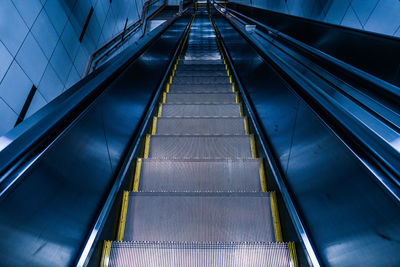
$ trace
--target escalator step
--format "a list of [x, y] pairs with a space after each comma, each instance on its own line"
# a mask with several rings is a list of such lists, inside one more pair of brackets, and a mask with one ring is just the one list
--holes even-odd
[[154, 131], [153, 134], [165, 135], [172, 135], [176, 134], [181, 135], [242, 135], [246, 134], [245, 123], [245, 119], [240, 117], [226, 118], [176, 118], [160, 117], [158, 118], [154, 118], [156, 121], [155, 133]]
[[232, 92], [232, 85], [230, 84], [219, 84], [199, 85], [185, 85], [171, 84], [170, 87], [170, 92], [173, 93], [188, 93], [192, 92], [199, 93], [215, 93], [228, 92]]
[[134, 266], [139, 267], [156, 266], [163, 267], [176, 266], [181, 267], [186, 266], [201, 267], [205, 266], [218, 267], [288, 267], [293, 266], [293, 255], [290, 248], [293, 247], [293, 243], [278, 243], [256, 242], [234, 243], [202, 243], [196, 242], [192, 243], [182, 242], [110, 242], [104, 244], [108, 246], [107, 255], [108, 267], [123, 266]]
[[189, 60], [181, 59], [180, 62], [180, 64], [191, 65], [191, 64], [202, 65], [222, 65], [225, 63], [221, 60]]
[[221, 104], [217, 105], [213, 104], [163, 104], [161, 109], [162, 111], [161, 116], [166, 117], [238, 117], [241, 115], [240, 106], [239, 104]]
[[205, 70], [214, 71], [218, 70], [219, 71], [226, 71], [226, 68], [224, 64], [215, 64], [211, 65], [199, 64], [190, 64], [192, 65], [186, 64], [178, 64], [177, 69], [179, 71], [200, 71]]
[[218, 93], [220, 94], [215, 93], [211, 94], [201, 93], [172, 93], [166, 94], [166, 103], [169, 104], [178, 104], [176, 103], [185, 104], [189, 103], [194, 104], [236, 104], [236, 94], [232, 93]]
[[190, 70], [184, 71], [180, 70], [176, 71], [175, 76], [176, 77], [180, 77], [193, 76], [191, 77], [200, 76], [205, 76], [209, 77], [218, 76], [227, 76], [227, 71], [224, 69], [219, 71], [211, 70]]
[[153, 135], [150, 139], [148, 149], [148, 158], [165, 158], [204, 159], [246, 158], [250, 158], [254, 157], [254, 147], [252, 144], [252, 136], [248, 135], [237, 136], [239, 135], [227, 136], [223, 135], [217, 136], [193, 136], [183, 135], [179, 136], [175, 135], [168, 136], [160, 135]]
[[157, 193], [129, 192], [128, 203], [126, 211], [126, 220], [123, 237], [123, 241], [157, 241], [198, 242], [275, 242], [275, 234], [270, 194], [265, 193]]
[[230, 80], [228, 76], [226, 75], [225, 77], [221, 76], [205, 77], [207, 76], [175, 76], [173, 79], [173, 83], [176, 84], [186, 84], [190, 85], [195, 84], [230, 84]]
[[152, 192], [191, 192], [195, 191], [202, 192], [230, 192], [262, 192], [261, 179], [265, 179], [261, 170], [259, 169], [263, 167], [259, 159], [238, 159], [216, 160], [178, 160], [156, 159], [141, 159], [139, 173], [140, 177], [137, 181], [138, 188], [133, 189], [146, 192], [154, 191]]

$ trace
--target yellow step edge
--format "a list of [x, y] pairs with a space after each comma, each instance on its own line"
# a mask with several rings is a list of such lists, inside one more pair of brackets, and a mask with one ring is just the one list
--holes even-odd
[[291, 267], [298, 267], [299, 265], [298, 263], [296, 251], [295, 244], [294, 242], [289, 242], [288, 245], [289, 254], [290, 264]]
[[121, 211], [120, 218], [117, 236], [117, 241], [122, 241], [123, 239], [125, 227], [127, 210], [129, 198], [129, 191], [124, 191], [123, 193]]
[[148, 158], [149, 153], [150, 137], [152, 135], [148, 134], [146, 136], [145, 143], [144, 154], [144, 158]]
[[159, 107], [157, 112], [157, 116], [160, 117], [162, 113], [162, 104], [159, 104]]
[[248, 118], [246, 115], [244, 118], [244, 122], [245, 134], [248, 135], [249, 133], [249, 131]]
[[241, 102], [239, 100], [239, 96], [238, 92], [235, 92], [236, 97], [235, 95], [236, 104], [237, 103]]
[[235, 92], [236, 91], [234, 82], [232, 85], [232, 92]]
[[165, 89], [166, 92], [169, 93], [170, 85], [171, 84], [167, 83]]
[[143, 159], [139, 158], [136, 160], [136, 164], [134, 177], [134, 181], [132, 189], [132, 191], [137, 192], [138, 192], [139, 183], [140, 179], [141, 170], [142, 160]]
[[173, 78], [173, 76], [171, 74], [169, 78], [169, 82], [171, 85]]
[[155, 116], [154, 115], [152, 122], [151, 130], [151, 134], [154, 134], [152, 135], [156, 134], [157, 121], [157, 117]]
[[267, 192], [267, 188], [265, 172], [263, 161], [263, 159], [261, 158], [259, 158], [259, 168], [260, 180], [262, 191], [263, 192]]
[[109, 264], [109, 259], [111, 248], [111, 241], [104, 241], [103, 245], [102, 254], [100, 265], [100, 267], [107, 267]]
[[255, 139], [254, 134], [252, 134], [250, 135], [251, 147], [252, 157], [255, 158], [257, 158], [256, 154], [256, 150]]
[[281, 229], [279, 215], [277, 203], [276, 193], [273, 191], [271, 192], [270, 193], [271, 209], [272, 211], [273, 219], [275, 234], [276, 242], [283, 242], [282, 234]]
[[165, 103], [166, 101], [166, 92], [163, 92], [162, 97], [162, 103]]

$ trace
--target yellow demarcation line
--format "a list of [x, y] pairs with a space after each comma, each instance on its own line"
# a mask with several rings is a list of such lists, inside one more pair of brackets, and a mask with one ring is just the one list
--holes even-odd
[[243, 108], [242, 103], [239, 103], [240, 115], [240, 116], [244, 117]]
[[270, 193], [270, 197], [271, 207], [273, 219], [275, 234], [276, 242], [283, 242], [282, 234], [281, 229], [279, 215], [277, 203], [276, 193], [273, 191], [271, 192]]
[[103, 245], [101, 261], [100, 263], [100, 267], [107, 267], [109, 264], [109, 259], [111, 247], [111, 241], [104, 241]]
[[235, 92], [235, 97], [236, 103], [237, 103], [241, 102], [239, 100], [239, 96], [238, 92]]
[[151, 129], [151, 133], [152, 135], [156, 134], [157, 121], [157, 117], [155, 115], [153, 118]]
[[262, 158], [259, 158], [259, 168], [260, 180], [261, 184], [262, 192], [267, 192], [267, 188], [266, 181], [265, 171], [264, 167], [263, 160]]
[[235, 89], [235, 84], [233, 82], [232, 87], [232, 92], [233, 92], [237, 91]]
[[162, 104], [159, 104], [158, 113], [157, 111], [157, 116], [160, 117], [162, 112]]
[[250, 133], [249, 130], [249, 119], [248, 121], [247, 116], [246, 116], [242, 119], [244, 119], [244, 132], [245, 134], [249, 134]]
[[298, 267], [299, 265], [298, 263], [296, 251], [295, 244], [294, 242], [289, 242], [288, 245], [289, 254], [290, 264], [291, 267]]
[[252, 134], [250, 135], [251, 143], [251, 148], [252, 156], [253, 158], [257, 158], [256, 154], [256, 150], [255, 141], [254, 134]]
[[152, 135], [148, 134], [146, 136], [145, 143], [144, 154], [144, 158], [148, 158], [149, 153], [150, 137]]
[[169, 93], [170, 85], [168, 82], [166, 85], [165, 91], [168, 93]]
[[128, 191], [124, 191], [123, 194], [121, 211], [119, 225], [117, 236], [117, 241], [122, 241], [123, 239], [126, 221], [127, 210], [129, 198], [129, 193]]
[[162, 103], [165, 103], [166, 101], [166, 92], [163, 92], [162, 99]]
[[134, 177], [134, 181], [132, 191], [137, 192], [138, 192], [139, 183], [141, 171], [142, 159], [140, 158], [138, 158], [136, 162], [136, 165]]

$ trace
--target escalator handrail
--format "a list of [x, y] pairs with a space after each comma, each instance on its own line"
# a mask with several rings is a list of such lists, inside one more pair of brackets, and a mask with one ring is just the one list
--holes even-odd
[[[355, 114], [351, 114], [347, 111], [335, 105], [330, 96], [323, 92], [311, 81], [306, 78], [301, 76], [294, 68], [283, 62], [275, 62], [270, 51], [261, 48], [257, 48], [265, 58], [270, 58], [276, 65], [277, 69], [281, 69], [285, 73], [293, 73], [288, 75], [305, 93], [309, 97], [310, 101], [317, 105], [329, 118], [340, 131], [344, 131], [344, 134], [338, 134], [332, 129], [339, 138], [348, 146], [350, 150], [360, 161], [364, 165], [368, 168], [376, 179], [379, 185], [391, 195], [396, 202], [400, 202], [400, 181], [398, 177], [399, 170], [396, 164], [398, 161], [398, 154], [395, 149], [387, 140], [383, 139], [372, 131], [368, 132], [363, 132], [358, 129], [362, 123], [357, 121]], [[223, 16], [227, 18], [230, 23], [234, 24], [235, 15], [228, 19], [223, 12], [217, 9]], [[370, 145], [374, 143], [374, 147]], [[315, 95], [313, 91], [317, 92]]]
[[[154, 114], [161, 94], [164, 88], [164, 86], [173, 68], [174, 63], [178, 57], [180, 49], [184, 43], [184, 39], [190, 28], [190, 20], [182, 33], [173, 55], [169, 63], [166, 71], [159, 85], [140, 126], [140, 130], [133, 141], [126, 158], [125, 158], [121, 167], [112, 186], [105, 202], [89, 234], [77, 260], [76, 266], [86, 266], [89, 262], [91, 255], [95, 248], [95, 244], [98, 240], [105, 223], [118, 194], [121, 190], [121, 186], [125, 177], [127, 177], [132, 162], [140, 147], [141, 142], [146, 134], [151, 118]], [[183, 11], [186, 12], [188, 8]]]
[[103, 65], [95, 71], [77, 83], [64, 93], [56, 98], [50, 103], [35, 114], [4, 135], [0, 137], [0, 197], [2, 197], [19, 179], [28, 168], [33, 165], [48, 148], [61, 137], [64, 132], [79, 118], [90, 105], [122, 71], [127, 66], [131, 63], [167, 29], [180, 15], [177, 14], [171, 18], [137, 42]]
[[219, 31], [213, 20], [212, 21], [213, 25], [214, 25], [217, 37], [220, 41], [221, 46], [223, 50], [237, 85], [243, 100], [244, 105], [246, 109], [251, 122], [253, 125], [261, 147], [265, 155], [273, 177], [278, 187], [284, 201], [285, 205], [292, 220], [300, 240], [306, 251], [309, 260], [313, 266], [321, 266], [320, 261], [315, 248], [309, 234], [305, 227], [300, 215], [297, 210], [278, 166], [274, 159], [274, 156], [265, 136], [263, 133], [254, 113], [246, 92], [241, 83], [238, 75], [234, 67], [232, 60]]
[[293, 45], [300, 48], [304, 51], [314, 56], [322, 59], [339, 68], [343, 71], [349, 73], [354, 76], [369, 83], [375, 87], [378, 87], [380, 91], [385, 93], [390, 101], [394, 101], [398, 104], [400, 104], [400, 88], [394, 85], [375, 76], [364, 71], [330, 55], [325, 53], [320, 50], [313, 47], [295, 39], [283, 33], [247, 16], [233, 9], [227, 7], [223, 7], [228, 11], [241, 17], [251, 22], [267, 31], [267, 33], [273, 37], [279, 37]]

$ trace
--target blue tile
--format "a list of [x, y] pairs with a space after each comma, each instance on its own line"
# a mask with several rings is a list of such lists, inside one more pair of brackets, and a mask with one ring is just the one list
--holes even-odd
[[25, 116], [25, 119], [29, 118], [31, 116], [47, 104], [47, 103], [39, 91], [36, 91], [36, 92], [33, 98], [32, 97], [32, 101]]
[[69, 17], [77, 1], [78, 0], [64, 0], [60, 1], [60, 3], [65, 12], [65, 15], [66, 13], [67, 17]]
[[77, 57], [75, 58], [74, 65], [79, 74], [79, 75], [83, 77], [85, 75], [86, 71], [89, 61], [89, 55], [86, 49], [83, 45], [81, 45]]
[[79, 74], [75, 68], [75, 66], [74, 65], [71, 69], [68, 79], [65, 85], [65, 90], [67, 90], [80, 80], [81, 78]]
[[61, 39], [63, 43], [65, 48], [71, 59], [74, 59], [78, 51], [80, 43], [79, 44], [79, 39], [77, 34], [73, 28], [70, 22], [68, 21], [64, 29], [64, 31], [61, 37]]
[[73, 10], [70, 16], [70, 21], [75, 31], [78, 35], [78, 37], [81, 33], [90, 10], [91, 6], [91, 5], [90, 1], [84, 0], [78, 0], [75, 5]]
[[98, 1], [94, 7], [94, 13], [96, 16], [98, 20], [99, 25], [102, 27], [105, 21], [107, 14], [105, 9], [103, 8], [102, 1]]
[[59, 0], [50, 0], [52, 1], [47, 1], [44, 7], [55, 29], [60, 36], [66, 23], [68, 18], [62, 6], [60, 5]]
[[6, 74], [0, 86], [0, 97], [18, 114], [19, 114], [31, 89], [33, 85], [31, 81], [26, 75], [16, 61], [13, 61], [10, 68]]
[[346, 13], [342, 21], [341, 25], [344, 26], [359, 29], [363, 29], [363, 28], [359, 20], [355, 14], [352, 7], [350, 7]]
[[3, 78], [9, 67], [13, 59], [12, 55], [9, 52], [0, 40], [0, 83]]
[[72, 65], [72, 62], [62, 43], [63, 42], [58, 42], [58, 43], [51, 59], [50, 58], [50, 62], [55, 71], [63, 84], [65, 84], [66, 81], [70, 70]]
[[303, 4], [301, 0], [288, 0], [287, 3], [288, 14], [301, 17], [303, 16], [303, 7], [302, 9]]
[[399, 26], [400, 24], [400, 0], [381, 0], [376, 7], [369, 18], [364, 27], [365, 30], [380, 33], [389, 35], [393, 35]]
[[[19, 14], [17, 10], [13, 4], [10, 0], [1, 0], [0, 16], [2, 23], [0, 23], [0, 39], [14, 57], [17, 54], [18, 50], [22, 44], [28, 32], [28, 29], [23, 20]], [[9, 26], [12, 25], [12, 27]]]
[[46, 101], [49, 102], [62, 93], [63, 89], [63, 84], [58, 77], [51, 64], [48, 64], [48, 65], [40, 83], [38, 87], [38, 91], [39, 90]]
[[0, 136], [4, 135], [6, 133], [13, 128], [16, 122], [18, 117], [16, 113], [6, 104], [2, 98], [0, 98], [0, 112], [1, 116], [0, 131]]
[[318, 20], [322, 20], [324, 19], [326, 15], [324, 11], [324, 9], [319, 0], [316, 0], [311, 11], [311, 13], [307, 13], [304, 11], [305, 16], [311, 19]]
[[328, 8], [326, 13], [325, 22], [326, 22], [334, 24], [340, 24], [350, 4], [347, 0], [333, 0]]
[[39, 44], [47, 58], [50, 59], [53, 52], [57, 44], [59, 37], [46, 13], [44, 8], [39, 15], [32, 28], [31, 31], [33, 35]]
[[351, 4], [357, 17], [358, 17], [362, 25], [366, 25], [365, 24], [371, 13], [373, 11], [377, 4], [379, 0], [352, 0]]
[[24, 71], [36, 86], [38, 84], [43, 74], [48, 62], [48, 60], [42, 51], [40, 47], [36, 41], [31, 33], [29, 33], [22, 46], [16, 57], [16, 59], [19, 64]]
[[12, 0], [14, 4], [19, 12], [21, 16], [29, 28], [30, 28], [36, 19], [40, 12], [42, 8], [42, 3], [38, 0], [28, 0], [30, 1], [22, 0]]
[[94, 47], [96, 47], [101, 33], [101, 28], [99, 24], [95, 14], [93, 14], [87, 28], [86, 34], [84, 35], [90, 35], [92, 40], [93, 40]]

